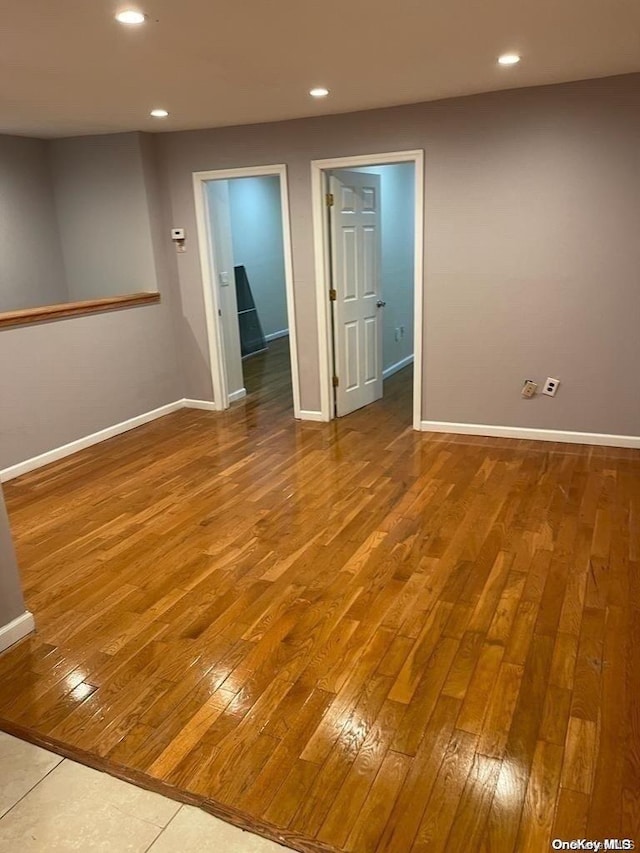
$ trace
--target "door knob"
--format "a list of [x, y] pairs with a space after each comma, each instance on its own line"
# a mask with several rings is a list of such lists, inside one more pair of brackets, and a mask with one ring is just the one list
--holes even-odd
[[380, 300], [379, 299], [376, 303], [376, 305], [378, 308], [385, 307], [386, 305], [386, 301]]

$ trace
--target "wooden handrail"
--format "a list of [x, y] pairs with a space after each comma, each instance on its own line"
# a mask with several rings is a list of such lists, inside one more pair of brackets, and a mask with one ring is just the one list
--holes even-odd
[[156, 292], [142, 292], [105, 298], [52, 305], [0, 313], [0, 329], [22, 325], [27, 325], [89, 314], [126, 308], [160, 302], [160, 294]]

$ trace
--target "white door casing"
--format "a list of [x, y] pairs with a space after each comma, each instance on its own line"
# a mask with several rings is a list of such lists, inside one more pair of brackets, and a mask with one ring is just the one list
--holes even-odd
[[328, 291], [330, 286], [329, 239], [329, 227], [325, 197], [327, 190], [327, 172], [338, 170], [410, 162], [415, 165], [414, 178], [414, 336], [413, 429], [421, 430], [425, 402], [423, 384], [424, 263], [424, 247], [425, 153], [422, 149], [381, 152], [315, 160], [311, 162], [311, 175], [315, 271], [320, 387], [320, 420], [329, 421], [335, 416], [331, 383], [333, 356], [332, 312]]
[[279, 176], [285, 267], [285, 279], [290, 347], [294, 417], [299, 419], [322, 420], [321, 412], [300, 410], [300, 379], [298, 361], [297, 334], [293, 279], [293, 269], [287, 167], [283, 164], [269, 166], [257, 166], [193, 172], [193, 184], [198, 242], [209, 355], [209, 365], [216, 410], [223, 410], [229, 407], [230, 401], [224, 364], [225, 352], [223, 331], [220, 324], [220, 288], [215, 284], [216, 268], [214, 248], [211, 244], [207, 204], [206, 183], [211, 181], [228, 180], [245, 177]]
[[335, 363], [338, 380], [336, 391], [336, 414], [341, 417], [382, 397], [383, 391], [382, 358], [382, 312], [385, 308], [381, 298], [380, 273], [381, 257], [380, 204], [380, 175], [341, 170], [329, 175], [329, 188], [334, 200], [330, 208], [330, 225], [332, 285], [336, 292], [336, 298], [333, 304]]
[[[219, 322], [224, 350], [223, 368], [227, 395], [229, 399], [237, 400], [246, 395], [244, 385], [235, 283], [228, 180], [205, 181], [206, 199], [210, 236], [209, 244], [210, 250], [211, 286], [217, 289], [217, 303], [219, 307]], [[227, 283], [222, 285], [223, 276]]]

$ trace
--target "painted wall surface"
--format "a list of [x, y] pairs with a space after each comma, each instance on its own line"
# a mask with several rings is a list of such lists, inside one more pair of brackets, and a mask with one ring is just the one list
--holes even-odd
[[[414, 267], [415, 187], [414, 166], [411, 162], [375, 167], [365, 167], [354, 170], [378, 174], [381, 179], [381, 230], [382, 240], [381, 263], [381, 295], [386, 304], [383, 311], [383, 370], [413, 355], [414, 322]], [[396, 329], [404, 327], [404, 335], [396, 341]]]
[[0, 135], [0, 312], [29, 308], [68, 301], [63, 262], [53, 197], [53, 189], [48, 157], [48, 143], [42, 140]]
[[170, 312], [167, 305], [159, 304], [67, 319], [46, 324], [0, 330], [0, 401], [0, 470], [183, 397], [175, 353]]
[[282, 220], [279, 177], [273, 176], [256, 177], [229, 180], [229, 191], [234, 262], [245, 266], [263, 331], [267, 335], [286, 330], [288, 325], [287, 314]]
[[[382, 295], [387, 304], [384, 309], [383, 340], [383, 365], [385, 369], [413, 355], [414, 314], [414, 165], [405, 163], [380, 167], [381, 180], [382, 214]], [[395, 330], [402, 326], [405, 332], [399, 341], [395, 341]]]
[[[640, 242], [637, 237], [640, 220], [640, 74], [622, 77], [503, 92], [383, 110], [253, 126], [159, 135], [174, 219], [195, 233], [192, 171], [286, 162], [290, 189], [295, 293], [303, 410], [320, 409], [318, 341], [311, 217], [310, 159], [422, 148], [425, 152], [424, 419], [640, 435], [640, 396], [634, 392], [640, 349], [636, 318], [640, 315]], [[181, 336], [190, 342], [185, 368], [188, 396], [202, 397], [211, 391], [206, 374], [206, 337], [197, 252], [193, 243], [178, 264], [183, 311]], [[548, 375], [562, 379], [556, 398], [521, 399], [519, 392], [523, 378], [543, 379]]]
[[0, 487], [0, 628], [16, 619], [25, 612], [25, 605], [22, 593], [18, 568], [1, 485]]
[[50, 141], [51, 163], [56, 207], [69, 296], [72, 301], [138, 292], [156, 290], [156, 277], [140, 138], [138, 132], [109, 135], [60, 139]]
[[[148, 220], [154, 252], [161, 303], [30, 326], [0, 329], [0, 470], [105, 428], [184, 397], [181, 368], [175, 340], [182, 313], [180, 295], [176, 286], [177, 269], [174, 248], [167, 236], [170, 220], [151, 137], [142, 134], [146, 190], [150, 208]], [[185, 355], [189, 354], [189, 338], [182, 337]]]
[[[212, 399], [193, 201], [192, 171], [287, 162], [290, 187], [295, 293], [303, 409], [318, 410], [320, 400], [309, 160], [318, 158], [424, 148], [426, 157], [424, 419], [639, 435], [640, 395], [634, 393], [636, 365], [640, 362], [639, 312], [640, 224], [640, 74], [625, 77], [498, 93], [372, 112], [258, 126], [141, 137], [141, 149], [158, 153], [162, 173], [150, 159], [145, 168], [146, 197], [154, 200], [150, 225], [162, 304], [0, 332], [0, 469], [179, 398]], [[563, 382], [555, 398], [522, 399], [518, 393], [524, 377], [542, 380], [550, 374]], [[165, 235], [171, 224], [187, 228], [187, 254], [176, 256]]]

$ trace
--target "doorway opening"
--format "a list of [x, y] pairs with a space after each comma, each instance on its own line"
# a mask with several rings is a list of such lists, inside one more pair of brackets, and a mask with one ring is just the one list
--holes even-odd
[[410, 151], [312, 162], [314, 230], [315, 236], [319, 335], [321, 355], [321, 383], [323, 415], [326, 420], [346, 415], [383, 397], [386, 387], [400, 403], [411, 398], [413, 428], [421, 428], [422, 361], [423, 151]]
[[194, 186], [213, 392], [216, 410], [222, 410], [248, 395], [256, 406], [271, 400], [288, 407], [293, 403], [294, 417], [299, 417], [299, 391], [286, 168], [281, 166], [194, 173]]

